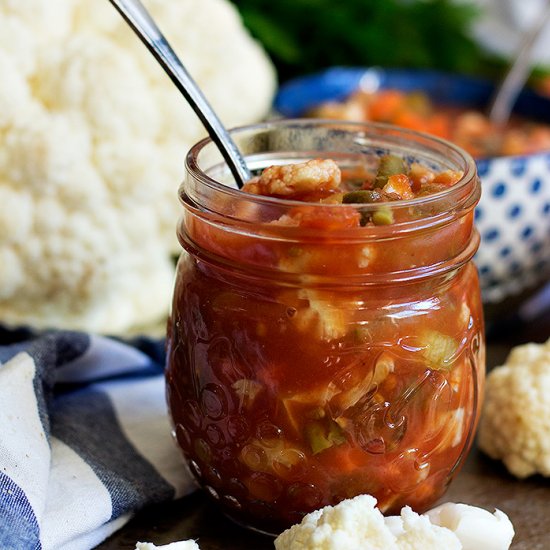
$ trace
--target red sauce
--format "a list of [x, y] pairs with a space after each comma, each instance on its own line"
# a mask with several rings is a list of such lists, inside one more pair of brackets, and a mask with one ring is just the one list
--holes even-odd
[[[179, 261], [168, 338], [167, 396], [177, 440], [198, 480], [231, 517], [249, 526], [275, 533], [300, 520], [305, 513], [362, 493], [374, 494], [382, 511], [393, 514], [406, 504], [421, 512], [441, 497], [469, 447], [479, 409], [478, 395], [483, 375], [482, 315], [476, 269], [471, 262], [439, 275], [411, 277], [408, 282], [391, 282], [397, 271], [426, 269], [466, 247], [472, 238], [472, 211], [442, 226], [413, 231], [393, 242], [386, 239], [353, 239], [352, 234], [382, 229], [355, 204], [326, 206], [318, 203], [346, 193], [350, 179], [345, 175], [344, 184], [318, 193], [298, 193], [310, 203], [290, 208], [286, 216], [268, 220], [268, 207], [256, 206], [257, 235], [235, 221], [229, 227], [202, 214], [185, 216], [180, 237], [188, 252]], [[412, 206], [382, 228], [389, 236], [394, 222], [422, 218]], [[249, 192], [267, 192], [260, 179], [249, 184]], [[234, 214], [240, 206], [228, 200], [224, 209]], [[372, 189], [373, 176], [365, 178], [360, 188]], [[368, 275], [380, 281], [366, 286], [362, 277]], [[413, 196], [422, 196], [422, 184], [417, 184]]]

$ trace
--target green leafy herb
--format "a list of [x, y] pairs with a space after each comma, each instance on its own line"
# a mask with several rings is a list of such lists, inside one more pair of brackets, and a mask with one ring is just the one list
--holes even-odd
[[476, 44], [469, 34], [469, 29], [479, 12], [473, 4], [448, 0], [343, 0], [339, 2], [327, 0], [233, 0], [240, 11], [245, 24], [264, 46], [277, 66], [281, 80], [335, 65], [350, 65], [427, 68], [470, 73], [483, 73], [488, 63], [488, 57]]
[[350, 204], [371, 203], [376, 202], [381, 200], [381, 196], [379, 192], [375, 190], [358, 190], [349, 192], [343, 195], [342, 200], [343, 204]]

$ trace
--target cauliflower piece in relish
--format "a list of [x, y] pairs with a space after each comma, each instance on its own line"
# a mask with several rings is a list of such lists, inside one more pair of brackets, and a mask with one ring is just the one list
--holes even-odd
[[512, 474], [520, 478], [524, 478], [537, 473], [550, 478], [550, 339], [544, 344], [531, 343], [514, 348], [503, 365], [495, 368], [487, 376], [484, 406], [478, 433], [479, 447], [492, 458], [501, 460]]
[[341, 172], [337, 164], [332, 159], [314, 159], [303, 163], [271, 166], [265, 169], [260, 176], [246, 183], [243, 190], [251, 193], [276, 196], [286, 196], [313, 191], [323, 191], [337, 189], [341, 181]]

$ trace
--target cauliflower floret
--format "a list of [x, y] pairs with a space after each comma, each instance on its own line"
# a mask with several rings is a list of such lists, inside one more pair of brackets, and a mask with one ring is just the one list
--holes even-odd
[[398, 517], [390, 517], [386, 518], [386, 523], [391, 529], [397, 540], [397, 547], [401, 550], [461, 550], [462, 546], [456, 534], [447, 528], [432, 524], [429, 517], [419, 515], [413, 511], [410, 507], [404, 507]]
[[[95, 331], [121, 333], [132, 327], [153, 324], [167, 312], [173, 281], [173, 254], [179, 251], [175, 228], [180, 212], [176, 189], [183, 177], [183, 158], [187, 149], [206, 133], [195, 114], [109, 2], [94, 3], [83, 0], [0, 0], [0, 33], [6, 38], [0, 42], [0, 319], [4, 323], [64, 327]], [[226, 0], [148, 0], [147, 5], [226, 125], [234, 126], [259, 120], [269, 109], [275, 85], [275, 73], [266, 56], [245, 31], [234, 6]]]
[[550, 339], [544, 344], [528, 344], [514, 348], [503, 366], [493, 369], [487, 376], [484, 408], [479, 427], [479, 447], [492, 458], [502, 460], [510, 472], [521, 479], [537, 473], [550, 477]]
[[330, 298], [330, 293], [324, 293], [323, 291], [311, 289], [301, 289], [298, 294], [300, 299], [308, 300], [308, 306], [299, 309], [293, 320], [299, 326], [300, 330], [313, 332], [316, 338], [320, 338], [327, 341], [343, 337], [346, 333], [348, 328], [347, 325], [348, 319], [344, 310], [331, 303]]
[[351, 499], [344, 500], [334, 507], [328, 506], [306, 515], [300, 523], [283, 532], [275, 541], [276, 550], [459, 550], [508, 550], [514, 534], [512, 524], [504, 513], [497, 510], [494, 515], [480, 508], [461, 504], [447, 503], [423, 515], [416, 514], [410, 507], [403, 507], [400, 516], [384, 517], [376, 505], [376, 499], [369, 495], [361, 495]]
[[358, 266], [362, 269], [369, 267], [372, 264], [376, 257], [376, 250], [371, 246], [363, 246], [361, 250], [358, 263]]
[[284, 196], [311, 191], [337, 189], [341, 181], [341, 172], [336, 162], [330, 159], [313, 159], [304, 163], [271, 166], [265, 169], [259, 177], [252, 180], [243, 186], [243, 191], [265, 195], [275, 195]]
[[179, 541], [167, 544], [168, 545], [157, 546], [152, 543], [148, 542], [137, 542], [135, 550], [200, 550], [198, 544], [193, 540], [188, 540], [184, 541]]
[[461, 542], [463, 550], [500, 550], [509, 548], [514, 535], [514, 528], [507, 515], [498, 509], [492, 514], [486, 510], [476, 507], [459, 503], [445, 503], [429, 511], [425, 514], [433, 524], [449, 529], [454, 532]]
[[345, 500], [336, 506], [328, 506], [305, 516], [300, 524], [293, 526], [281, 534], [275, 541], [275, 550], [356, 550], [360, 548], [366, 550], [397, 550], [396, 539], [384, 522], [384, 517], [376, 507], [376, 499], [369, 495], [361, 495], [352, 499]]

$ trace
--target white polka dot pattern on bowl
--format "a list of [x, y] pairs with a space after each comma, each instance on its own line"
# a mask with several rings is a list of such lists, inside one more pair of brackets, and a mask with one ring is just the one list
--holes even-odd
[[477, 160], [479, 176], [482, 182], [482, 196], [476, 211], [476, 224], [481, 235], [481, 245], [475, 259], [479, 269], [484, 302], [497, 302], [511, 294], [516, 294], [529, 287], [550, 277], [550, 151], [526, 156], [492, 158]]

